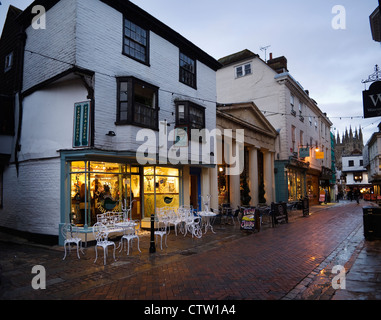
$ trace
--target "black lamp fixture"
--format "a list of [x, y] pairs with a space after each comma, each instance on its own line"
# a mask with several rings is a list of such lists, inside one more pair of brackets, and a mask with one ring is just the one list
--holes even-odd
[[115, 137], [116, 135], [114, 131], [109, 131], [106, 135], [111, 137]]

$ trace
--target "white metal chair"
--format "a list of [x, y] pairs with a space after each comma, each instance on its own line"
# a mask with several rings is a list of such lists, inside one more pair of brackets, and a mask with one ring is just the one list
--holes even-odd
[[114, 246], [113, 257], [114, 257], [114, 261], [116, 261], [115, 257], [115, 253], [116, 247], [114, 242], [108, 240], [108, 236], [109, 232], [107, 227], [103, 224], [99, 222], [98, 222], [94, 224], [93, 229], [93, 234], [96, 241], [95, 249], [96, 255], [94, 262], [95, 263], [97, 259], [97, 249], [98, 247], [102, 247], [104, 251], [104, 265], [106, 265], [106, 259], [109, 245], [110, 246]]
[[192, 235], [192, 237], [200, 238], [202, 237], [201, 220], [202, 220], [200, 216], [195, 216], [192, 211], [193, 210], [190, 210], [186, 218], [185, 223], [185, 231], [184, 236], [186, 236], [187, 232], [190, 232]]
[[156, 237], [156, 241], [158, 236], [162, 237], [161, 238], [161, 250], [163, 250], [162, 244], [164, 235], [165, 237], [165, 246], [168, 247], [167, 244], [167, 234], [168, 230], [169, 220], [165, 213], [162, 212], [157, 215], [158, 219], [158, 227], [154, 234]]
[[69, 253], [71, 250], [71, 244], [76, 244], [77, 248], [77, 253], [78, 259], [80, 259], [79, 250], [79, 248], [84, 255], [84, 253], [82, 247], [82, 242], [81, 238], [78, 237], [78, 231], [77, 227], [73, 224], [69, 223], [66, 223], [62, 226], [61, 231], [61, 235], [62, 235], [64, 239], [64, 243], [65, 253], [63, 260], [65, 260], [67, 253], [66, 249], [66, 245], [70, 246], [69, 247]]
[[132, 243], [133, 239], [137, 239], [138, 243], [138, 249], [140, 253], [141, 251], [139, 245], [139, 237], [137, 233], [138, 229], [140, 229], [140, 221], [136, 220], [132, 222], [135, 223], [135, 226], [131, 226], [130, 228], [125, 228], [124, 234], [123, 235], [121, 239], [121, 248], [120, 252], [121, 252], [124, 246], [123, 245], [123, 240], [126, 240], [128, 245], [127, 254], [128, 256], [129, 254], [130, 241], [132, 246]]
[[[169, 217], [169, 224], [174, 226], [175, 228], [175, 233], [177, 237], [177, 228], [182, 222], [182, 220], [179, 215], [179, 211], [173, 208], [168, 210], [167, 213]], [[170, 231], [169, 229], [169, 231], [168, 234]]]

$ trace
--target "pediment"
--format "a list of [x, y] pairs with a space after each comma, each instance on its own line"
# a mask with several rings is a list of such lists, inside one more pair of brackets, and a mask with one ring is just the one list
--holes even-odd
[[251, 103], [241, 103], [225, 105], [219, 105], [217, 108], [217, 117], [222, 117], [232, 122], [232, 127], [242, 126], [243, 129], [250, 129], [254, 131], [258, 131], [262, 133], [266, 133], [268, 135], [275, 136], [278, 134], [274, 128], [254, 103], [250, 102]]

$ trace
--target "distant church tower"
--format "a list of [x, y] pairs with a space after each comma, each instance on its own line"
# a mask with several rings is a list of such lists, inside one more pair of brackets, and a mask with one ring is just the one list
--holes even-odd
[[338, 170], [342, 170], [342, 165], [341, 161], [342, 156], [348, 156], [354, 154], [362, 154], [364, 146], [363, 141], [363, 135], [361, 127], [353, 133], [351, 126], [350, 125], [349, 133], [346, 128], [344, 135], [343, 133], [341, 140], [338, 132], [335, 143], [335, 156], [336, 166]]

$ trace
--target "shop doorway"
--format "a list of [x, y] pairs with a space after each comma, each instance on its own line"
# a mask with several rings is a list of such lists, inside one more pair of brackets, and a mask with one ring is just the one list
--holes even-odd
[[201, 210], [201, 169], [199, 168], [190, 168], [190, 180], [189, 178], [190, 184], [189, 188], [190, 196], [190, 204], [194, 209]]

